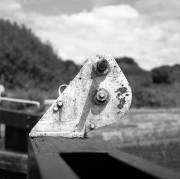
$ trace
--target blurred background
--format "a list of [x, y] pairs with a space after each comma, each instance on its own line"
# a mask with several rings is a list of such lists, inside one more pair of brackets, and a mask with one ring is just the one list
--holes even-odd
[[[7, 96], [26, 99], [41, 101], [48, 98], [58, 98], [57, 90], [60, 84], [67, 84], [72, 80], [86, 60], [91, 57], [94, 53], [101, 52], [109, 53], [115, 57], [119, 65], [130, 82], [133, 92], [133, 96], [132, 107], [180, 107], [180, 59], [179, 55], [180, 51], [180, 27], [179, 18], [180, 2], [176, 0], [169, 1], [165, 0], [82, 0], [37, 0], [28, 1], [26, 0], [0, 0], [0, 74], [1, 84], [4, 84]], [[17, 108], [12, 104], [11, 108]]]
[[[168, 167], [180, 172], [178, 156], [180, 149], [179, 143], [180, 131], [180, 30], [180, 0], [174, 0], [65, 0], [0, 0], [0, 84], [5, 87], [5, 91], [3, 95], [6, 97], [38, 101], [41, 105], [40, 110], [23, 103], [16, 103], [5, 101], [1, 101], [1, 107], [41, 114], [45, 112], [44, 100], [49, 99], [56, 99], [58, 96], [58, 87], [62, 84], [68, 84], [75, 76], [83, 65], [94, 53], [101, 52], [109, 53], [114, 57], [130, 83], [133, 95], [131, 109], [121, 122], [89, 134], [90, 137], [110, 142], [112, 146], [123, 148], [121, 147], [134, 146], [133, 150], [129, 148], [126, 151]], [[145, 148], [151, 144], [151, 149]], [[151, 157], [148, 152], [155, 154]], [[139, 146], [143, 146], [140, 150]]]

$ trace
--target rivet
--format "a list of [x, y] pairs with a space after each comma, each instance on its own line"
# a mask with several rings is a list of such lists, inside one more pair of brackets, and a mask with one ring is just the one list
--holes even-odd
[[90, 126], [91, 129], [94, 129], [95, 127], [96, 126], [92, 123]]
[[58, 107], [61, 107], [63, 105], [62, 101], [60, 101], [57, 103]]
[[56, 106], [53, 108], [54, 112], [57, 112], [58, 111], [58, 107]]

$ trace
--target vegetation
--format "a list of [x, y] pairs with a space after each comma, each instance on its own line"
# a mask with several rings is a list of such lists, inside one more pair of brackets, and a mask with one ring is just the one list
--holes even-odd
[[[80, 70], [81, 66], [79, 66], [70, 60], [64, 61], [55, 54], [50, 44], [43, 44], [32, 32], [32, 31], [24, 26], [20, 26], [15, 23], [12, 23], [8, 21], [0, 20], [0, 40], [1, 38], [0, 47], [0, 83], [4, 83], [7, 90], [7, 95], [11, 97], [42, 101], [47, 98], [58, 98], [57, 90], [60, 84], [68, 84]], [[168, 66], [164, 66], [156, 68], [151, 71], [146, 71], [140, 68], [133, 58], [125, 57], [121, 58], [116, 58], [117, 62], [126, 76], [131, 85], [133, 93], [133, 98], [132, 107], [180, 107], [180, 65]]]
[[67, 83], [72, 80], [74, 76], [80, 68], [71, 61], [64, 62], [54, 53], [52, 48], [49, 44], [45, 44], [41, 43], [39, 39], [28, 29], [24, 26], [19, 27], [16, 23], [12, 24], [8, 21], [0, 20], [0, 40], [1, 38], [0, 47], [0, 59], [1, 63], [0, 70], [0, 76], [4, 75], [4, 79], [7, 88], [16, 89], [14, 88], [19, 88], [27, 90], [31, 88], [36, 88], [46, 90], [48, 90], [50, 86], [53, 88], [58, 86], [57, 84], [63, 83]]

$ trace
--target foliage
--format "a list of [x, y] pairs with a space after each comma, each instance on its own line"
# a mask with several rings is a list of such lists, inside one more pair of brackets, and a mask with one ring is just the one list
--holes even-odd
[[37, 89], [47, 90], [51, 87], [54, 88], [63, 83], [67, 83], [72, 80], [75, 74], [77, 74], [79, 67], [71, 61], [64, 62], [54, 53], [52, 48], [49, 44], [45, 44], [41, 43], [39, 39], [28, 29], [24, 26], [19, 26], [15, 23], [13, 24], [7, 21], [0, 20], [0, 40], [1, 38], [0, 47], [0, 60], [1, 64], [0, 69], [0, 76], [4, 77], [5, 84], [7, 88], [15, 89], [17, 87], [25, 90], [33, 88], [39, 88]]
[[162, 66], [158, 68], [153, 69], [152, 72], [152, 79], [154, 83], [159, 84], [173, 84], [177, 82], [180, 83], [180, 77], [179, 79], [180, 73], [180, 65], [177, 64], [171, 67], [172, 66]]
[[154, 85], [150, 87], [143, 87], [139, 88], [134, 92], [132, 104], [133, 107], [156, 107], [154, 108], [160, 107], [164, 107], [166, 108], [171, 107], [175, 107], [180, 106], [180, 94], [179, 90], [180, 88], [180, 84], [176, 84], [172, 85]]
[[123, 57], [121, 58], [115, 58], [118, 64], [127, 78], [129, 82], [131, 85], [133, 91], [139, 87], [140, 86], [150, 86], [152, 84], [151, 73], [140, 68], [136, 62], [135, 63], [134, 59], [127, 57]]

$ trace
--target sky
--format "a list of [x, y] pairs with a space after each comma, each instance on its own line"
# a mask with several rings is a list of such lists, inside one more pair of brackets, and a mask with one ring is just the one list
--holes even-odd
[[95, 53], [102, 52], [108, 53], [115, 57], [122, 57], [124, 56], [134, 58], [137, 63], [143, 68], [147, 70], [163, 65], [167, 65], [180, 64], [180, 0], [29, 0], [0, 0], [0, 19], [8, 19], [21, 25], [22, 24], [31, 29], [43, 42], [47, 42], [51, 44], [54, 50], [63, 60], [70, 59], [78, 64], [82, 64]]

